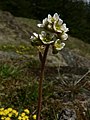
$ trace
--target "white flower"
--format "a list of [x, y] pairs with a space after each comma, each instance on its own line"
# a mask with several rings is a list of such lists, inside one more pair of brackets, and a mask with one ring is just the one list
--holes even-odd
[[63, 25], [62, 23], [61, 30], [64, 32], [68, 32], [69, 30], [66, 26], [65, 22]]
[[61, 26], [63, 22], [62, 20], [58, 20], [60, 21], [55, 21], [53, 25], [53, 29], [57, 32], [58, 32], [62, 33]]
[[49, 13], [48, 16], [48, 21], [49, 23], [53, 23], [58, 21], [62, 21], [63, 22], [59, 17], [59, 16], [56, 12], [53, 16], [53, 18]]
[[46, 37], [46, 32], [45, 31], [41, 31], [41, 35], [40, 33], [39, 36], [41, 40]]
[[38, 34], [37, 33], [33, 33], [33, 36], [31, 36], [30, 40], [31, 38], [31, 42], [32, 46], [37, 46], [42, 45], [42, 43], [40, 39]]
[[52, 24], [48, 24], [47, 28], [50, 30], [52, 30]]
[[51, 23], [52, 23], [53, 19], [53, 18], [49, 13], [48, 16], [48, 22]]
[[40, 35], [39, 33], [40, 40], [41, 40], [43, 44], [50, 44], [54, 42], [52, 35], [51, 37], [49, 33], [48, 34], [44, 31], [42, 31]]
[[33, 37], [32, 35], [30, 39], [34, 39], [34, 35]]
[[60, 19], [58, 14], [56, 12], [53, 16], [53, 18], [56, 22], [57, 21]]
[[37, 33], [33, 33], [33, 37], [32, 35], [30, 39], [33, 40], [38, 38], [38, 34]]
[[65, 44], [66, 43], [62, 43], [61, 44], [60, 39], [57, 39], [54, 44], [54, 46], [56, 50], [60, 50], [64, 48]]
[[37, 24], [38, 27], [45, 27], [48, 23], [48, 19], [46, 17], [44, 20], [43, 18], [42, 24]]
[[45, 29], [47, 31], [45, 32], [46, 31], [41, 31], [41, 33], [39, 34], [35, 33], [34, 32], [32, 37], [31, 35], [31, 44], [34, 46], [45, 46], [49, 44], [52, 46], [53, 52], [54, 54], [58, 53], [59, 50], [63, 49], [63, 48], [65, 45], [66, 44], [61, 41], [63, 40], [67, 40], [68, 36], [69, 35], [65, 33], [69, 31], [69, 30], [66, 26], [65, 22], [64, 24], [63, 21], [56, 12], [52, 17], [49, 13], [48, 16], [48, 17], [44, 19], [43, 19], [41, 24], [37, 24], [38, 27], [41, 27]]
[[33, 33], [33, 35], [37, 38], [38, 38], [38, 34], [37, 33]]
[[37, 33], [33, 33], [33, 37], [32, 35], [30, 39], [32, 40], [37, 39], [38, 39], [38, 34]]
[[61, 40], [67, 40], [68, 36], [68, 34], [64, 33], [61, 35]]

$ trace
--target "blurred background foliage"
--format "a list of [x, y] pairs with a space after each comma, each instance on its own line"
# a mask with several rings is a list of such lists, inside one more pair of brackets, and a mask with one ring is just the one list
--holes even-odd
[[67, 25], [70, 29], [69, 34], [75, 37], [79, 38], [84, 41], [90, 43], [90, 2], [88, 3], [86, 3], [81, 0], [2, 0], [4, 1], [0, 1], [0, 9], [2, 10], [11, 12], [14, 16], [24, 17], [36, 19], [42, 20], [44, 18], [50, 13], [52, 16], [56, 11], [59, 15], [60, 13], [61, 18], [67, 23]]

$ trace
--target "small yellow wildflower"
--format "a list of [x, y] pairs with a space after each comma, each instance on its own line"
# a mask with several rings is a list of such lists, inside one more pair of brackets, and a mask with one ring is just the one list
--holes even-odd
[[12, 120], [8, 117], [6, 117], [5, 120]]
[[6, 109], [10, 112], [14, 109], [11, 108]]
[[9, 112], [6, 108], [4, 111], [4, 115], [7, 115]]
[[3, 115], [4, 114], [3, 111], [0, 111], [0, 115]]
[[4, 120], [5, 118], [6, 117], [1, 117], [1, 120]]
[[13, 117], [11, 116], [14, 114], [10, 113], [8, 115], [9, 117]]
[[3, 111], [4, 109], [5, 108], [0, 108], [0, 111]]
[[24, 111], [21, 115], [23, 118], [25, 115]]
[[12, 113], [15, 114], [16, 118], [18, 116], [18, 112], [16, 110], [12, 110]]
[[28, 114], [30, 113], [28, 109], [24, 109], [24, 112]]
[[24, 116], [25, 120], [29, 120], [29, 116], [25, 116], [25, 118]]
[[33, 115], [33, 119], [36, 120], [36, 115]]
[[21, 120], [23, 118], [20, 116], [19, 115], [18, 120]]
[[18, 116], [18, 112], [16, 112], [15, 116], [17, 117]]
[[17, 111], [13, 109], [12, 112], [12, 113], [16, 114], [17, 112]]

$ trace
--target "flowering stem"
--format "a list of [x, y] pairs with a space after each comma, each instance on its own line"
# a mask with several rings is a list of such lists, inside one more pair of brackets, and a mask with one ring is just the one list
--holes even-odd
[[49, 45], [47, 45], [45, 49], [44, 53], [42, 57], [42, 60], [40, 60], [41, 62], [41, 68], [40, 77], [39, 84], [39, 88], [38, 93], [39, 91], [38, 96], [39, 94], [38, 99], [38, 107], [37, 116], [37, 120], [40, 120], [41, 109], [42, 103], [42, 83], [44, 78], [44, 74], [45, 64], [46, 60], [49, 47]]

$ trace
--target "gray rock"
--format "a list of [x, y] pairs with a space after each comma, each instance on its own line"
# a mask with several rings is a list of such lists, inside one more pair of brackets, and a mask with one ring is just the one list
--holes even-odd
[[64, 109], [60, 112], [58, 116], [58, 120], [76, 120], [76, 114], [75, 110], [67, 108], [65, 109]]

